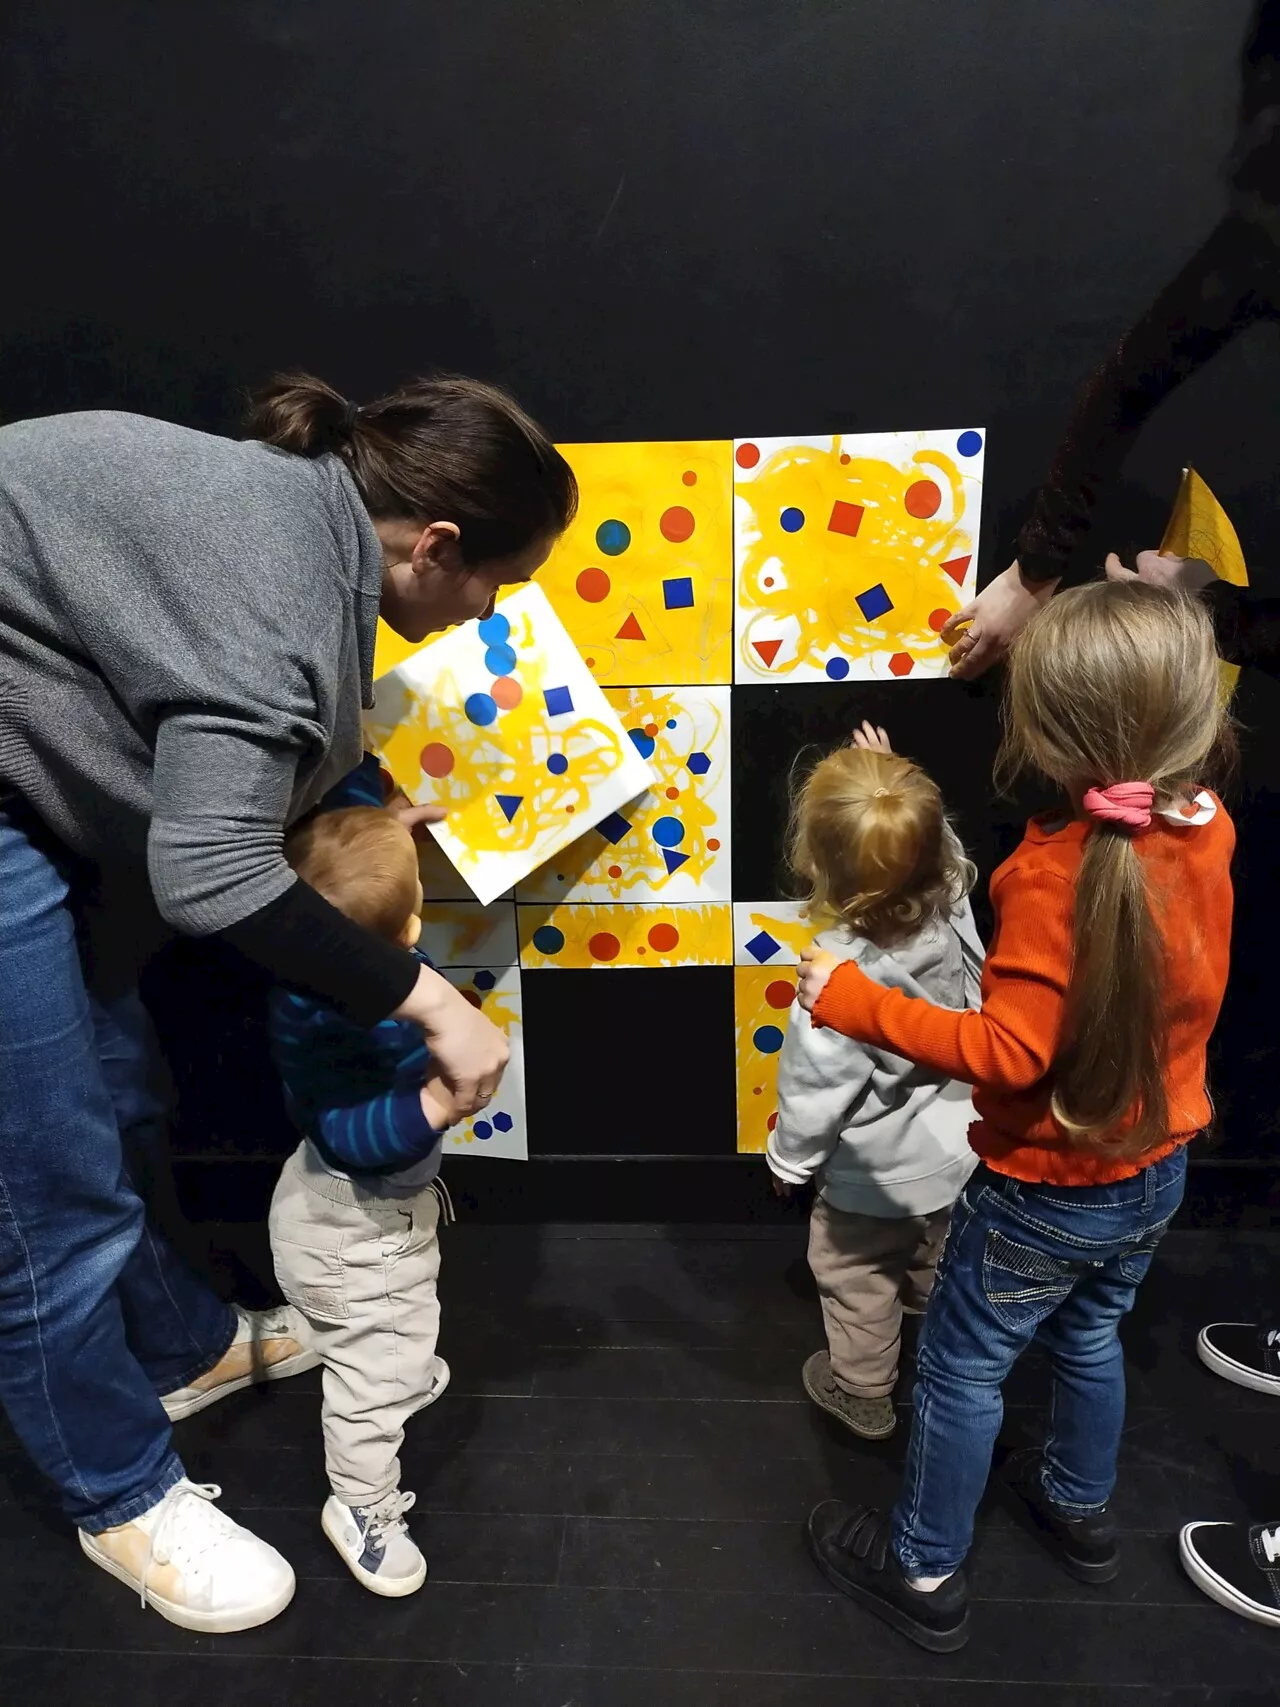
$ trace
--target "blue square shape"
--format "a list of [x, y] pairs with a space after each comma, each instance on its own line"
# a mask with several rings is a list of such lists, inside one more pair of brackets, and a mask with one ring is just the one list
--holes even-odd
[[596, 829], [608, 841], [614, 845], [618, 842], [629, 832], [632, 827], [631, 823], [620, 814], [615, 812], [610, 814], [596, 825]]
[[663, 580], [664, 608], [671, 610], [690, 608], [694, 605], [693, 581], [691, 577], [680, 577]]
[[762, 930], [745, 944], [746, 950], [761, 964], [767, 963], [779, 950], [781, 945], [766, 931]]
[[893, 604], [882, 584], [876, 584], [855, 597], [865, 621], [874, 622], [894, 608]]
[[544, 698], [548, 715], [552, 717], [571, 713], [574, 709], [570, 691], [567, 686], [544, 689]]

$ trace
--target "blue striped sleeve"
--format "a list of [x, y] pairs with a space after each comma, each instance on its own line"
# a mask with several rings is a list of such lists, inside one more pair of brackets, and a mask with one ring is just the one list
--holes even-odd
[[342, 779], [322, 798], [318, 811], [328, 811], [359, 806], [382, 807], [385, 803], [380, 761], [376, 754], [366, 753], [360, 764]]
[[354, 1172], [406, 1168], [429, 1157], [440, 1142], [442, 1134], [431, 1126], [422, 1111], [420, 1090], [387, 1093], [356, 1105], [322, 1110], [316, 1120], [319, 1137], [334, 1161]]

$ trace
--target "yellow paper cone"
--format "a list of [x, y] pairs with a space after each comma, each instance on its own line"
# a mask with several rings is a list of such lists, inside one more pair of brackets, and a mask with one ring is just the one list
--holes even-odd
[[[1184, 557], [1198, 558], [1208, 563], [1219, 578], [1237, 586], [1248, 586], [1247, 568], [1235, 530], [1229, 518], [1204, 480], [1190, 467], [1184, 473], [1161, 544], [1161, 551]], [[1239, 674], [1239, 667], [1225, 663], [1219, 665], [1224, 699], [1229, 700], [1234, 693]]]

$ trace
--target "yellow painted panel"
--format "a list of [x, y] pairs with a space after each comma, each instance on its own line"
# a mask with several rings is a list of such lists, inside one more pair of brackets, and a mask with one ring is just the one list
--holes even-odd
[[732, 679], [732, 486], [730, 441], [563, 445], [559, 447], [573, 468], [581, 490], [578, 515], [537, 577], [597, 680], [604, 686], [729, 683]]
[[738, 1152], [765, 1153], [768, 1135], [776, 1121], [778, 1058], [796, 988], [795, 974], [790, 968], [734, 967], [735, 1024], [737, 1069]]
[[630, 968], [727, 965], [733, 960], [732, 911], [729, 905], [594, 904], [584, 903], [553, 907], [525, 905], [518, 907], [521, 964], [526, 968]]

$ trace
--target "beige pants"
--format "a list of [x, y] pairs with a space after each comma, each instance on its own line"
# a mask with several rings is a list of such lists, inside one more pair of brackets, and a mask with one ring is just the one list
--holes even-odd
[[820, 1197], [815, 1200], [810, 1223], [809, 1262], [821, 1298], [833, 1376], [840, 1389], [864, 1399], [891, 1395], [896, 1381], [903, 1310], [922, 1312], [928, 1299], [951, 1215], [948, 1208], [924, 1216], [888, 1219], [837, 1210]]
[[285, 1163], [272, 1203], [269, 1220], [275, 1274], [286, 1298], [308, 1318], [323, 1365], [323, 1422], [328, 1476], [335, 1493], [348, 1504], [373, 1505], [400, 1486], [399, 1452], [407, 1419], [423, 1405], [433, 1389], [437, 1368], [439, 1246], [437, 1241], [438, 1203], [430, 1188], [411, 1198], [385, 1198], [327, 1172], [304, 1143]]

